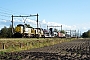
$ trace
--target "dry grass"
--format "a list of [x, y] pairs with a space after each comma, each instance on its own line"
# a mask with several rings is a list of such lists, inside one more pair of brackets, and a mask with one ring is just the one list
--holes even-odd
[[[0, 38], [0, 51], [9, 52], [19, 51], [24, 50], [29, 50], [34, 48], [38, 48], [46, 46], [48, 46], [60, 43], [69, 41], [74, 40], [76, 39], [67, 39], [63, 38], [65, 39], [55, 38], [44, 38], [46, 39], [42, 38], [38, 38], [40, 39], [34, 38]], [[2, 43], [4, 43], [5, 47], [4, 45], [5, 49], [2, 49]]]

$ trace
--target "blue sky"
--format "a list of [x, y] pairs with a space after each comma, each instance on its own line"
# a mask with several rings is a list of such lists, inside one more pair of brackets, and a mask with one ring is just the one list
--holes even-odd
[[[39, 16], [39, 20], [42, 28], [46, 28], [47, 25], [62, 25], [64, 30], [79, 30], [83, 32], [89, 30], [90, 28], [90, 16], [89, 18], [90, 14], [90, 0], [1, 0], [0, 3], [0, 29], [4, 26], [8, 26], [12, 23], [10, 22], [11, 20], [11, 15], [24, 15], [37, 14], [38, 12]], [[36, 25], [35, 26], [36, 22], [35, 24], [36, 17], [30, 17], [29, 19], [28, 17], [26, 23], [29, 23], [30, 25], [35, 27]], [[14, 20], [14, 24], [15, 26], [20, 23], [24, 23], [23, 22], [22, 18], [15, 18]], [[25, 17], [24, 19], [26, 19]]]

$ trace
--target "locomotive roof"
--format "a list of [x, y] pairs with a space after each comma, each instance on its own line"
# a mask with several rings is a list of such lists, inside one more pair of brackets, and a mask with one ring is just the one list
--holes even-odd
[[43, 29], [41, 28], [34, 28], [37, 29]]
[[19, 24], [16, 26], [25, 26], [23, 24]]

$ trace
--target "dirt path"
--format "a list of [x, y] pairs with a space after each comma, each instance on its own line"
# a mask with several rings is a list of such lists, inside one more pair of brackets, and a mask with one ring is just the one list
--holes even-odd
[[89, 60], [90, 58], [90, 40], [89, 39], [87, 40], [75, 40], [70, 42], [60, 43], [62, 44], [57, 44], [52, 46], [41, 48], [34, 49], [26, 51], [18, 52], [10, 53], [6, 53], [0, 56], [0, 59], [5, 60], [11, 60], [9, 59], [14, 60]]

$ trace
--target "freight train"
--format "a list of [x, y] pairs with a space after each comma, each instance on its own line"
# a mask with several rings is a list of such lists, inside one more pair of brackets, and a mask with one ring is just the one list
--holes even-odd
[[18, 24], [15, 28], [15, 32], [13, 36], [16, 38], [29, 37], [27, 38], [31, 37], [33, 38], [36, 37], [44, 37], [43, 29], [41, 28], [28, 28], [21, 24]]
[[65, 37], [65, 34], [58, 32], [53, 32], [51, 28], [49, 31], [41, 28], [28, 28], [21, 24], [18, 24], [15, 28], [15, 32], [13, 36], [13, 37], [18, 38], [23, 38], [21, 37], [27, 38], [31, 38], [44, 37]]

